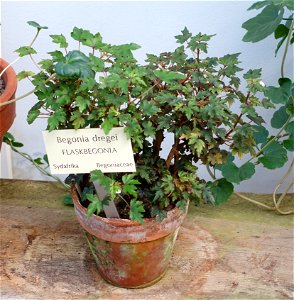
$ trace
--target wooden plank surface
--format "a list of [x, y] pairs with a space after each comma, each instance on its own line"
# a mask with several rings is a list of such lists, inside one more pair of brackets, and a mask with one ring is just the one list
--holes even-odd
[[[293, 216], [279, 216], [233, 197], [228, 203], [220, 207], [190, 207], [189, 213], [179, 233], [170, 266], [164, 278], [152, 287], [132, 290], [115, 287], [103, 281], [96, 271], [95, 263], [88, 249], [84, 235], [76, 219], [72, 208], [62, 205], [63, 190], [55, 183], [11, 180], [0, 180], [0, 207], [1, 259], [0, 264], [1, 286], [1, 299], [21, 299], [25, 300], [38, 299], [46, 300], [85, 299], [120, 299], [124, 300], [163, 299], [171, 300], [216, 299], [293, 299]], [[270, 201], [267, 195], [257, 196], [263, 201]], [[286, 202], [293, 201], [290, 195]]]

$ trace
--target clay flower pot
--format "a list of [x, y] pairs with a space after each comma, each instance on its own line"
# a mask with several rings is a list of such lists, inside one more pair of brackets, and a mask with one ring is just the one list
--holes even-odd
[[[13, 99], [14, 98], [17, 86], [17, 81], [15, 72], [12, 67], [9, 67], [2, 76], [2, 80], [3, 79], [5, 84], [5, 88], [4, 92], [0, 96], [0, 103], [6, 102]], [[12, 124], [14, 120], [16, 114], [15, 111], [15, 103], [11, 103], [11, 104], [0, 106], [0, 150], [2, 143], [2, 139], [6, 132], [8, 131]], [[6, 61], [1, 58], [0, 59], [0, 73], [8, 64]]]
[[94, 215], [89, 218], [87, 215], [87, 211], [80, 203], [76, 192], [73, 187], [71, 192], [78, 220], [86, 232], [87, 239], [91, 250], [96, 262], [100, 275], [108, 282], [116, 286], [128, 288], [140, 288], [152, 285], [163, 277], [168, 267], [173, 248], [177, 235], [179, 229], [187, 213], [177, 208], [168, 212], [168, 216], [160, 223], [153, 219], [144, 219], [144, 225], [137, 222], [127, 219], [105, 218]]

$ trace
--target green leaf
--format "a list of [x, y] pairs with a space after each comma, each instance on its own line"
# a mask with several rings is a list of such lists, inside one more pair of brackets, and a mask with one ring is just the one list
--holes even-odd
[[70, 51], [65, 57], [65, 62], [60, 62], [56, 64], [55, 69], [56, 73], [61, 76], [70, 77], [81, 77], [79, 78], [93, 77], [94, 79], [95, 74], [93, 70], [90, 68], [89, 63], [89, 59], [86, 55], [81, 52], [77, 50], [73, 50], [75, 51]]
[[263, 164], [263, 166], [269, 169], [274, 169], [282, 167], [288, 160], [287, 153], [286, 149], [280, 144], [278, 142], [274, 141], [263, 151], [263, 156], [258, 158], [258, 161]]
[[227, 180], [223, 178], [218, 180], [217, 180], [211, 184], [209, 186], [212, 194], [214, 198], [214, 202], [217, 206], [218, 205], [227, 201], [232, 194], [234, 189], [234, 187], [232, 183], [227, 181]]
[[266, 88], [265, 92], [265, 96], [269, 98], [273, 103], [278, 104], [285, 104], [287, 103], [292, 92], [292, 81], [288, 78], [281, 78], [280, 77], [279, 82], [280, 87], [276, 87], [270, 86]]
[[35, 73], [31, 71], [22, 71], [18, 73], [17, 76], [17, 80], [20, 81], [28, 77], [30, 77], [35, 75]]
[[167, 213], [167, 211], [157, 208], [159, 207], [153, 206], [151, 209], [151, 217], [155, 218], [157, 222], [162, 222], [165, 217], [166, 219]]
[[72, 123], [74, 127], [74, 129], [76, 129], [83, 128], [85, 124], [85, 120], [81, 114], [80, 111], [76, 110], [74, 111], [73, 112], [71, 118], [70, 116], [70, 121], [74, 122]]
[[52, 42], [60, 45], [58, 46], [61, 48], [67, 48], [68, 46], [68, 44], [64, 35], [60, 34], [61, 35], [50, 35], [51, 39], [52, 37]]
[[103, 209], [103, 202], [99, 200], [98, 196], [96, 194], [94, 195], [89, 193], [85, 195], [85, 198], [91, 202], [88, 207], [87, 210], [87, 217], [89, 217], [95, 213], [98, 215]]
[[141, 201], [137, 201], [133, 199], [132, 199], [130, 203], [130, 219], [133, 220], [134, 220], [142, 224], [144, 223], [143, 216], [143, 212], [144, 214], [145, 210], [143, 206], [143, 202]]
[[283, 146], [289, 151], [294, 151], [294, 133], [290, 134], [288, 139], [283, 141]]
[[32, 124], [39, 115], [40, 113], [40, 108], [43, 106], [44, 102], [42, 101], [40, 101], [36, 103], [29, 111], [27, 116], [27, 120], [28, 124]]
[[244, 79], [259, 79], [261, 76], [262, 69], [261, 68], [259, 69], [251, 69], [246, 72], [243, 76]]
[[279, 24], [275, 30], [274, 35], [276, 40], [277, 39], [287, 37], [289, 30], [290, 29], [283, 24]]
[[89, 60], [89, 65], [91, 66], [92, 70], [94, 70], [96, 72], [102, 72], [104, 69], [104, 61], [102, 59], [91, 54], [90, 53]]
[[155, 76], [159, 78], [163, 81], [167, 83], [172, 83], [177, 80], [184, 79], [186, 78], [186, 75], [179, 73], [166, 70], [155, 70], [154, 72]]
[[288, 122], [290, 123], [286, 126], [285, 131], [291, 135], [292, 134], [294, 134], [294, 121], [290, 121], [292, 122]]
[[247, 9], [249, 10], [256, 9], [259, 9], [269, 4], [271, 2], [269, 1], [260, 1], [256, 2], [251, 6]]
[[63, 124], [66, 120], [66, 114], [64, 110], [59, 110], [57, 111], [49, 117], [47, 122], [48, 124], [48, 130], [51, 131], [58, 128], [60, 124]]
[[230, 182], [239, 184], [242, 181], [246, 180], [250, 178], [254, 175], [255, 171], [255, 165], [252, 163], [248, 162], [241, 166], [242, 167], [238, 167], [232, 162], [224, 165], [221, 170], [222, 171], [222, 175]]
[[254, 133], [253, 134], [256, 144], [261, 144], [265, 143], [269, 134], [268, 130], [265, 127], [261, 126], [253, 125], [252, 128], [254, 129]]
[[123, 192], [127, 194], [134, 195], [132, 196], [137, 197], [137, 191], [136, 193], [137, 187], [135, 186], [141, 183], [138, 180], [134, 179], [135, 174], [127, 174], [122, 177], [122, 180], [124, 184], [123, 187]]
[[66, 193], [64, 197], [63, 198], [63, 203], [66, 205], [73, 205], [73, 200], [71, 195], [69, 194], [71, 193]]
[[48, 27], [46, 26], [42, 26], [38, 23], [34, 21], [28, 21], [27, 24], [38, 29], [39, 30], [44, 29], [48, 29]]
[[286, 107], [284, 106], [282, 106], [274, 113], [272, 118], [271, 121], [271, 126], [274, 128], [278, 129], [282, 127], [285, 124], [289, 117], [286, 111]]
[[106, 135], [109, 134], [109, 133], [114, 126], [117, 125], [118, 125], [118, 121], [117, 118], [111, 117], [109, 117], [105, 119], [101, 125], [101, 127]]
[[177, 43], [184, 44], [192, 35], [188, 30], [186, 26], [181, 32], [183, 33], [180, 35], [175, 36]]
[[257, 42], [264, 39], [275, 31], [277, 27], [281, 22], [283, 17], [284, 12], [284, 8], [276, 6], [272, 4], [265, 7], [260, 14], [248, 20], [242, 24], [242, 29], [243, 27], [247, 31], [243, 38], [243, 41], [248, 42]]
[[160, 112], [160, 108], [158, 108], [155, 104], [154, 105], [151, 101], [143, 100], [140, 105], [140, 107], [144, 113], [144, 114], [148, 116], [152, 116], [159, 112]]
[[27, 55], [36, 54], [37, 52], [30, 46], [25, 46], [21, 47], [14, 51], [18, 53], [20, 57], [23, 57]]
[[85, 110], [90, 106], [91, 102], [89, 98], [90, 97], [87, 97], [77, 96], [75, 100], [76, 105], [78, 106], [79, 110], [81, 113]]

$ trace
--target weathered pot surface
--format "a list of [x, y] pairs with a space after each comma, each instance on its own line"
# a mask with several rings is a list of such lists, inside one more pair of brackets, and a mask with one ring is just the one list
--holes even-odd
[[104, 218], [94, 215], [87, 218], [87, 210], [80, 203], [76, 191], [72, 188], [72, 193], [76, 214], [81, 226], [85, 229], [88, 242], [91, 250], [96, 262], [100, 275], [107, 281], [117, 286], [129, 288], [139, 288], [149, 286], [161, 279], [167, 270], [169, 262], [178, 231], [187, 213], [176, 208], [168, 212], [168, 216], [161, 222], [151, 219], [144, 219], [143, 225], [135, 221], [126, 219]]
[[[5, 83], [5, 89], [1, 95], [0, 98], [0, 103], [3, 103], [8, 101], [14, 98], [17, 86], [16, 74], [12, 67], [10, 67], [3, 73], [2, 77]], [[15, 104], [14, 102], [8, 105], [0, 106], [0, 148], [1, 150], [2, 138], [9, 129], [11, 126], [14, 120], [15, 116]], [[6, 61], [1, 58], [0, 59], [0, 73], [8, 64]]]

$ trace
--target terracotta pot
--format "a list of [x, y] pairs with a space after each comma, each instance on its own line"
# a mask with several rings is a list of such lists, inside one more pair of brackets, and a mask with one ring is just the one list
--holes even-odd
[[[14, 120], [16, 114], [15, 113], [15, 103], [11, 103], [11, 104], [0, 106], [0, 150], [2, 143], [2, 139], [6, 132], [8, 131], [12, 124]], [[3, 81], [4, 79], [5, 85], [5, 89], [1, 96], [0, 97], [0, 103], [2, 103], [13, 99], [14, 98], [17, 86], [16, 74], [12, 67], [9, 67], [2, 76]], [[8, 64], [6, 61], [1, 58], [0, 59], [0, 73]]]
[[104, 279], [110, 283], [116, 286], [128, 288], [140, 288], [149, 286], [161, 279], [167, 270], [178, 231], [187, 213], [177, 208], [168, 212], [168, 216], [160, 223], [153, 219], [144, 219], [143, 225], [135, 221], [126, 219], [108, 218], [104, 218], [94, 215], [88, 218], [86, 209], [80, 203], [76, 191], [72, 188], [72, 193], [75, 210], [78, 220], [86, 232], [87, 239], [91, 250], [96, 262], [99, 272]]

